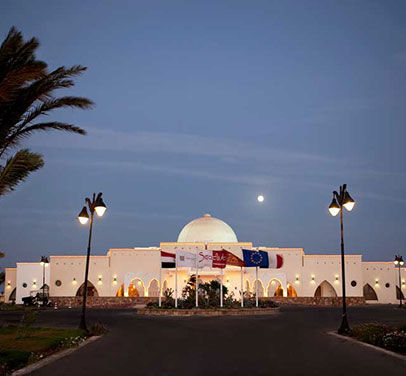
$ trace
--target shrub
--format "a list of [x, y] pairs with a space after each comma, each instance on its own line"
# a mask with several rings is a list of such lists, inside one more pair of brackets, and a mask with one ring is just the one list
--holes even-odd
[[367, 324], [362, 324], [355, 327], [351, 330], [350, 335], [356, 338], [361, 341], [377, 346], [385, 348], [389, 350], [401, 353], [406, 353], [406, 336], [405, 325], [400, 326], [396, 327], [392, 327], [379, 323], [365, 323]]
[[383, 347], [383, 336], [390, 331], [389, 327], [383, 324], [377, 323], [365, 323], [367, 324], [362, 324], [355, 327], [351, 330], [350, 335], [356, 338], [361, 341], [374, 345]]
[[388, 333], [383, 336], [383, 343], [384, 347], [390, 350], [401, 353], [406, 354], [406, 332], [402, 331], [393, 331], [389, 333]]

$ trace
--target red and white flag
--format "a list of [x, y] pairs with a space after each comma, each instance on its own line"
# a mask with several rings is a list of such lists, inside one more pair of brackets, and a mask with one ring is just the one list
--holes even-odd
[[175, 268], [175, 263], [176, 257], [174, 253], [164, 252], [166, 251], [161, 251], [161, 262], [162, 268]]

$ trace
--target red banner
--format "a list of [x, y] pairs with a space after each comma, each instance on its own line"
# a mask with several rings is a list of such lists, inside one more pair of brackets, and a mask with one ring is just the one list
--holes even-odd
[[243, 260], [242, 260], [236, 256], [232, 253], [226, 250], [221, 250], [219, 251], [213, 250], [213, 256], [212, 267], [215, 268], [225, 268], [226, 265], [229, 265], [242, 267], [245, 265]]

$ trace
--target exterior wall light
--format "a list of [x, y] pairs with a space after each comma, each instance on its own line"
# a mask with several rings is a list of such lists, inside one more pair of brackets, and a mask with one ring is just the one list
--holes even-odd
[[76, 278], [73, 278], [72, 283], [74, 285], [78, 284], [77, 283]]
[[339, 282], [339, 277], [337, 276], [335, 276], [335, 283], [338, 284]]
[[98, 285], [101, 285], [102, 283], [102, 276], [99, 276], [98, 279]]
[[7, 286], [8, 289], [12, 288], [11, 287], [11, 281], [8, 281]]
[[298, 284], [300, 283], [299, 278], [299, 276], [296, 276], [295, 283]]
[[113, 285], [117, 285], [117, 277], [114, 277], [113, 280]]
[[314, 284], [315, 282], [315, 276], [312, 276], [311, 279], [311, 283]]
[[379, 286], [379, 281], [377, 278], [375, 281], [375, 285], [378, 286]]

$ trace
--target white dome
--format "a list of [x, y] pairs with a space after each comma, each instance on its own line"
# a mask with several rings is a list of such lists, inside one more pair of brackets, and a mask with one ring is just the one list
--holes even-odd
[[177, 242], [194, 242], [211, 243], [215, 242], [224, 243], [234, 243], [238, 242], [236, 235], [232, 228], [228, 224], [221, 220], [213, 217], [209, 214], [204, 214], [203, 217], [194, 220], [185, 225], [179, 234]]

